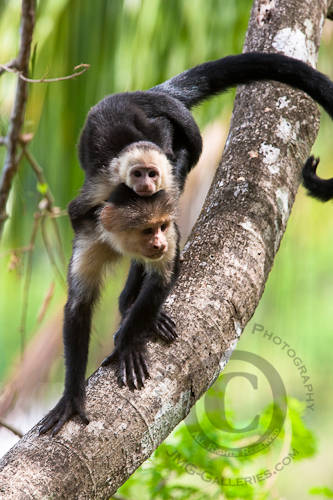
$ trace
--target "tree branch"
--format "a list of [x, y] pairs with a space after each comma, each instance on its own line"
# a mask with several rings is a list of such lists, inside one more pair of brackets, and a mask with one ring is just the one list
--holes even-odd
[[10, 67], [7, 65], [0, 65], [0, 70], [9, 72], [14, 73], [18, 73], [19, 78], [26, 82], [31, 83], [51, 83], [68, 80], [76, 78], [84, 73], [90, 68], [90, 64], [81, 63], [83, 64], [78, 65], [74, 67], [74, 73], [64, 76], [60, 77], [48, 78], [44, 77], [39, 79], [34, 79], [28, 78], [21, 73], [17, 68]]
[[[67, 498], [109, 498], [187, 414], [196, 401], [214, 381], [227, 362], [244, 327], [253, 314], [260, 298], [286, 225], [299, 183], [299, 172], [314, 140], [318, 126], [318, 111], [314, 103], [303, 94], [282, 85], [263, 83], [240, 88], [237, 94], [231, 128], [223, 159], [199, 220], [186, 247], [181, 275], [166, 306], [178, 324], [179, 340], [170, 347], [154, 344], [149, 345], [151, 376], [143, 390], [134, 392], [118, 388], [113, 370], [101, 367], [89, 379], [87, 389], [87, 411], [91, 421], [87, 428], [74, 421], [69, 422], [54, 439], [49, 436], [38, 437], [37, 425], [0, 462], [1, 492], [5, 498], [19, 498], [23, 491], [27, 496]], [[323, 2], [276, 0], [274, 8], [261, 10], [262, 0], [255, 0], [245, 46], [247, 50], [275, 51], [275, 41], [282, 29], [288, 28], [291, 33], [302, 28], [306, 45], [301, 51], [310, 62], [319, 45]], [[278, 47], [286, 53], [299, 48], [299, 37], [289, 36], [288, 45]], [[281, 120], [288, 124], [289, 136], [282, 133]]]
[[[44, 175], [44, 171], [35, 158], [32, 153], [28, 150], [27, 143], [21, 140], [23, 152], [35, 174], [40, 185], [44, 187], [45, 191], [43, 194], [44, 197], [42, 201], [39, 205], [39, 208], [44, 211], [46, 210], [51, 219], [52, 224], [56, 238], [57, 244], [58, 253], [62, 263], [65, 266], [66, 261], [60, 232], [57, 222], [56, 218], [54, 218], [60, 214], [59, 208], [54, 206], [54, 198]], [[64, 281], [62, 277], [62, 284]]]
[[17, 59], [13, 59], [13, 60], [6, 64], [1, 64], [0, 67], [0, 76], [4, 73], [11, 70], [12, 69], [18, 69], [18, 64]]
[[26, 340], [26, 328], [28, 309], [28, 304], [32, 273], [32, 268], [33, 254], [35, 249], [35, 245], [41, 218], [42, 217], [40, 213], [36, 213], [34, 217], [34, 222], [30, 239], [29, 246], [25, 276], [24, 284], [22, 310], [20, 325], [21, 351], [21, 358], [22, 360], [25, 348]]
[[35, 21], [36, 0], [22, 0], [21, 29], [20, 49], [17, 58], [5, 65], [0, 65], [0, 75], [5, 71], [13, 72], [18, 74], [18, 79], [13, 110], [10, 119], [10, 124], [6, 138], [0, 138], [0, 145], [7, 145], [7, 152], [0, 180], [0, 238], [2, 233], [4, 224], [9, 215], [6, 212], [6, 206], [13, 180], [19, 165], [19, 159], [17, 154], [17, 150], [20, 140], [20, 136], [24, 120], [28, 91], [28, 83], [45, 83], [56, 82], [75, 78], [83, 74], [91, 66], [88, 64], [81, 64], [75, 67], [73, 74], [61, 77], [51, 78], [32, 79], [28, 78], [28, 70], [32, 39]]
[[[23, 123], [27, 98], [27, 83], [21, 79], [18, 79], [17, 84], [14, 107], [10, 119], [10, 123], [8, 133], [6, 137], [7, 151], [3, 170], [0, 181], [0, 237], [2, 233], [4, 223], [8, 216], [6, 212], [6, 206], [13, 178], [18, 168], [17, 149], [19, 141], [19, 137]], [[35, 0], [22, 0], [21, 35], [19, 53], [16, 62], [18, 70], [25, 76], [28, 74], [28, 69], [31, 45], [35, 19]]]

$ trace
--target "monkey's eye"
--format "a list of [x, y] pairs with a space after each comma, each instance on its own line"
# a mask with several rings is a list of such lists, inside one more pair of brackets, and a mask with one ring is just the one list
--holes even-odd
[[163, 223], [160, 228], [163, 233], [167, 228], [168, 226], [168, 223]]
[[149, 235], [154, 233], [154, 232], [153, 228], [147, 228], [143, 230], [142, 233], [146, 235]]
[[150, 171], [148, 175], [149, 175], [149, 177], [153, 178], [157, 176], [157, 172], [155, 171]]
[[141, 173], [140, 170], [135, 170], [133, 173], [134, 176], [138, 178], [141, 177]]

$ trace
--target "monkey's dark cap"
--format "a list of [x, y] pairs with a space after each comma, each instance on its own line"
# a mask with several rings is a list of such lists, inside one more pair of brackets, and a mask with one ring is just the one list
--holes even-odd
[[108, 200], [111, 204], [109, 210], [107, 207], [101, 213], [101, 217], [105, 226], [110, 227], [115, 231], [127, 231], [130, 229], [138, 229], [145, 226], [156, 224], [160, 222], [174, 220], [176, 216], [176, 210], [177, 206], [176, 199], [166, 191], [162, 190], [149, 197], [141, 197], [123, 183], [117, 187]]
[[176, 204], [166, 191], [162, 190], [149, 197], [139, 197], [129, 205], [130, 209], [129, 219], [127, 222], [129, 227], [134, 228], [146, 225], [153, 224], [166, 219], [171, 220], [175, 218], [176, 214]]
[[135, 141], [137, 142], [133, 142], [124, 148], [120, 151], [119, 156], [127, 152], [129, 152], [135, 149], [139, 149], [143, 151], [155, 150], [162, 154], [164, 154], [163, 150], [156, 144], [152, 142], [148, 141]]
[[166, 219], [171, 220], [175, 218], [176, 214], [176, 205], [166, 191], [162, 190], [150, 197], [141, 197], [129, 205], [129, 211], [126, 223], [127, 227], [135, 229], [144, 226], [157, 223]]

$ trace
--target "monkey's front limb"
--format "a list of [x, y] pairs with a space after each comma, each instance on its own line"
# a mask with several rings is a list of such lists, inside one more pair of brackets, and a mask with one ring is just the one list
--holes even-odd
[[120, 385], [126, 385], [136, 388], [141, 388], [149, 375], [148, 367], [146, 357], [146, 343], [151, 333], [155, 329], [160, 329], [164, 328], [166, 332], [173, 332], [165, 335], [175, 338], [174, 324], [160, 309], [170, 290], [172, 285], [172, 280], [166, 281], [160, 273], [154, 271], [145, 274], [142, 284], [136, 299], [130, 308], [115, 336], [115, 347], [111, 355], [103, 361], [102, 366], [105, 366], [114, 361], [117, 361], [119, 370], [119, 381]]
[[41, 435], [52, 429], [52, 435], [56, 435], [65, 422], [77, 413], [84, 424], [90, 423], [84, 411], [85, 385], [85, 371], [87, 362], [89, 339], [93, 301], [87, 302], [80, 301], [74, 294], [74, 290], [70, 290], [68, 302], [65, 307], [64, 324], [64, 340], [66, 371], [64, 394], [58, 403], [49, 413], [44, 419], [40, 431]]
[[130, 308], [135, 301], [140, 291], [144, 279], [145, 271], [144, 264], [143, 264], [132, 259], [129, 272], [124, 288], [119, 297], [118, 306], [119, 304], [119, 311], [123, 320]]
[[[123, 322], [130, 309], [137, 298], [141, 289], [145, 275], [145, 269], [143, 264], [136, 261], [132, 261], [128, 277], [124, 288], [119, 298], [119, 309]], [[173, 342], [177, 337], [176, 326], [173, 320], [163, 311], [159, 311], [157, 316], [153, 322], [151, 328], [151, 332], [157, 337], [168, 343]], [[119, 329], [115, 335], [115, 344], [118, 334]]]
[[44, 419], [40, 431], [40, 435], [52, 429], [52, 435], [57, 434], [65, 422], [73, 416], [77, 414], [85, 425], [90, 423], [84, 411], [85, 388], [85, 373], [87, 362], [93, 305], [97, 297], [97, 290], [86, 289], [83, 284], [73, 279], [70, 283], [68, 300], [65, 307], [64, 316], [64, 328], [63, 333], [65, 361], [66, 368], [65, 385], [63, 396], [57, 404]]
[[74, 241], [73, 255], [70, 263], [68, 277], [69, 286], [68, 297], [64, 312], [64, 327], [63, 332], [65, 363], [66, 370], [64, 394], [58, 403], [43, 420], [40, 430], [41, 435], [52, 429], [52, 435], [56, 434], [67, 420], [77, 414], [85, 425], [89, 422], [84, 410], [85, 388], [85, 373], [87, 362], [90, 332], [93, 307], [99, 295], [100, 278], [103, 266], [109, 256], [110, 252], [105, 245], [97, 242], [92, 236], [89, 240], [85, 234], [77, 234]]
[[178, 336], [176, 330], [176, 325], [174, 321], [163, 311], [159, 311], [158, 315], [151, 328], [151, 330], [156, 336], [156, 337], [160, 338], [167, 343], [171, 343], [176, 340]]

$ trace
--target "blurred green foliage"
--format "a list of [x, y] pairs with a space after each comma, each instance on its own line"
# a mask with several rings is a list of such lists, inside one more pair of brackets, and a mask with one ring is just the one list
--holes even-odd
[[[283, 475], [283, 469], [290, 467], [292, 463], [313, 456], [315, 452], [315, 439], [311, 431], [305, 427], [302, 418], [304, 406], [291, 397], [288, 401], [287, 425], [289, 432], [282, 431], [271, 445], [255, 454], [246, 455], [238, 454], [232, 455], [210, 452], [193, 439], [188, 426], [189, 417], [177, 427], [171, 435], [158, 447], [149, 460], [145, 462], [117, 492], [122, 498], [130, 500], [134, 498], [164, 500], [170, 499], [185, 500], [210, 500], [222, 498], [229, 499], [233, 498], [250, 500], [271, 498], [270, 491], [279, 473]], [[211, 413], [206, 413], [199, 420], [200, 428], [204, 431], [207, 438], [216, 444], [216, 450], [220, 452], [226, 447], [233, 449], [244, 446], [244, 442], [251, 444], [251, 438], [248, 433], [222, 432], [220, 428], [208, 429], [205, 424]], [[271, 413], [271, 408], [267, 407], [263, 412], [260, 425], [256, 429], [255, 441], [266, 431], [265, 417]], [[231, 427], [236, 427], [233, 414], [229, 411], [226, 416]], [[204, 397], [208, 397], [210, 392], [215, 392], [211, 387]], [[216, 397], [218, 395], [214, 394], [209, 397]], [[193, 408], [191, 413], [197, 410]]]
[[310, 493], [313, 495], [320, 495], [321, 497], [328, 498], [333, 498], [333, 490], [329, 489], [331, 488], [323, 487], [315, 487], [310, 489]]

